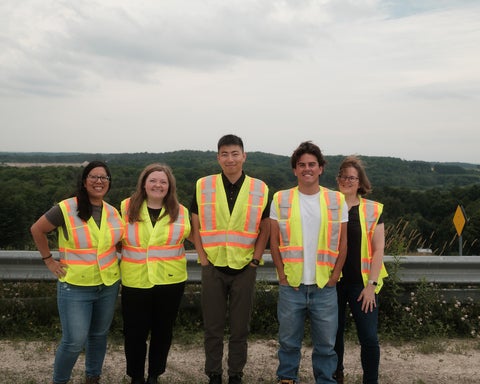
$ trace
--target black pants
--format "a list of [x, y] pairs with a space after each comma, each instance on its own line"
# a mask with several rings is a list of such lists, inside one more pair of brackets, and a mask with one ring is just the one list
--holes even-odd
[[150, 341], [148, 351], [148, 375], [156, 377], [165, 372], [167, 359], [172, 340], [173, 328], [184, 291], [185, 282], [176, 284], [158, 285], [148, 289], [132, 288], [123, 286], [121, 291], [125, 354], [127, 366], [126, 371], [131, 378], [139, 378], [144, 377], [145, 361], [147, 354], [147, 340], [150, 334]]

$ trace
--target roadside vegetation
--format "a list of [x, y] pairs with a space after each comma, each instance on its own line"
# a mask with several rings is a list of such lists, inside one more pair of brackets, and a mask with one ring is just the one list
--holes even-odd
[[[379, 329], [382, 339], [396, 342], [448, 338], [480, 338], [480, 303], [467, 295], [460, 297], [446, 296], [444, 288], [458, 288], [462, 292], [480, 288], [471, 285], [454, 287], [447, 287], [421, 280], [415, 284], [402, 284], [399, 278], [400, 264], [395, 256], [408, 254], [412, 243], [424, 242], [418, 233], [409, 232], [406, 225], [400, 223], [386, 228], [386, 254], [394, 256], [394, 261], [386, 265], [389, 275], [380, 294], [380, 318]], [[28, 281], [10, 282], [0, 281], [0, 339], [56, 340], [61, 333], [56, 303], [56, 282], [32, 282]], [[251, 326], [251, 333], [253, 338], [275, 338], [277, 333], [276, 309], [278, 285], [258, 281], [255, 304]], [[175, 328], [176, 339], [186, 343], [198, 342], [202, 327], [202, 319], [200, 305], [200, 284], [188, 284], [186, 290]], [[110, 332], [111, 340], [122, 341], [122, 322], [119, 302]], [[348, 321], [347, 337], [355, 337], [354, 321]]]

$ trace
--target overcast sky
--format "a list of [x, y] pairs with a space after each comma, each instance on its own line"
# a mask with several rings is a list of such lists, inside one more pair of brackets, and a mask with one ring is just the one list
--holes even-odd
[[167, 152], [184, 149], [214, 150], [219, 137], [229, 132], [243, 137], [246, 151], [260, 151], [288, 156], [301, 141], [312, 140], [328, 155], [392, 156], [407, 160], [480, 162], [480, 1], [476, 0], [283, 0], [172, 0], [152, 1], [130, 0], [1, 0], [0, 8], [0, 151], [83, 152], [117, 153], [126, 152]]

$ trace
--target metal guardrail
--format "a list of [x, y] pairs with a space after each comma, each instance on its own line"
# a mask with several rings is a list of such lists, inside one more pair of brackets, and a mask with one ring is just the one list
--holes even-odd
[[[427, 281], [442, 284], [452, 284], [473, 285], [480, 284], [480, 256], [385, 256], [384, 260], [388, 270], [390, 264], [398, 260], [399, 264], [398, 276], [401, 283], [416, 283], [423, 279]], [[9, 281], [23, 281], [27, 280], [36, 281], [43, 280], [47, 281], [56, 279], [45, 266], [37, 251], [0, 251], [0, 280]], [[266, 253], [263, 257], [265, 263], [257, 270], [257, 281], [264, 281], [270, 283], [278, 283], [275, 269], [270, 254]], [[198, 283], [201, 279], [201, 269], [197, 261], [197, 253], [187, 253], [188, 283]], [[58, 259], [58, 252], [52, 252], [54, 257]]]

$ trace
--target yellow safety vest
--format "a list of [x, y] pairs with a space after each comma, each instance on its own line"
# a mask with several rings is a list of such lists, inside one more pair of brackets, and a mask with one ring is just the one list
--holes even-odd
[[262, 214], [266, 206], [268, 198], [268, 186], [262, 181], [246, 176], [239, 193], [233, 210], [230, 214], [224, 186], [221, 174], [207, 176], [198, 180], [196, 186], [196, 193], [199, 212], [200, 230], [203, 246], [210, 262], [216, 266], [227, 266], [234, 269], [243, 269], [251, 260], [254, 252], [254, 248], [258, 235]]
[[[372, 248], [372, 240], [374, 232], [383, 209], [383, 204], [370, 200], [359, 197], [360, 202], [359, 209], [359, 217], [361, 228], [362, 237], [361, 240], [361, 269], [362, 277], [365, 287], [368, 283], [372, 256], [373, 255]], [[389, 276], [383, 263], [382, 262], [382, 267], [379, 275], [375, 292], [378, 293], [381, 289], [383, 285], [383, 278]]]
[[62, 227], [59, 227], [59, 243], [60, 261], [67, 266], [67, 274], [59, 281], [64, 281], [74, 285], [85, 286], [93, 286], [103, 284], [110, 286], [120, 279], [120, 274], [116, 249], [116, 244], [123, 238], [123, 221], [115, 208], [103, 201], [100, 229], [92, 217], [86, 222], [78, 217], [76, 197], [61, 201], [59, 205], [63, 214], [68, 237], [66, 238]]
[[179, 283], [187, 280], [187, 264], [184, 245], [184, 241], [189, 235], [191, 231], [188, 210], [180, 204], [178, 219], [171, 224], [169, 215], [162, 217], [153, 227], [145, 201], [140, 208], [140, 220], [131, 224], [128, 220], [128, 209], [130, 202], [130, 197], [121, 202], [121, 210], [125, 223], [125, 234], [122, 244], [122, 257], [120, 266], [121, 270], [122, 285], [135, 288], [150, 288], [156, 285], [161, 285]]
[[[273, 203], [277, 213], [280, 235], [280, 241], [279, 248], [284, 266], [284, 270], [290, 285], [296, 287], [300, 285], [302, 280], [304, 259], [303, 236], [298, 187], [277, 192], [273, 198]], [[338, 257], [341, 229], [342, 212], [345, 199], [342, 193], [320, 187], [319, 200], [321, 216], [317, 250], [316, 267], [316, 283], [321, 289], [325, 286], [330, 277]]]

